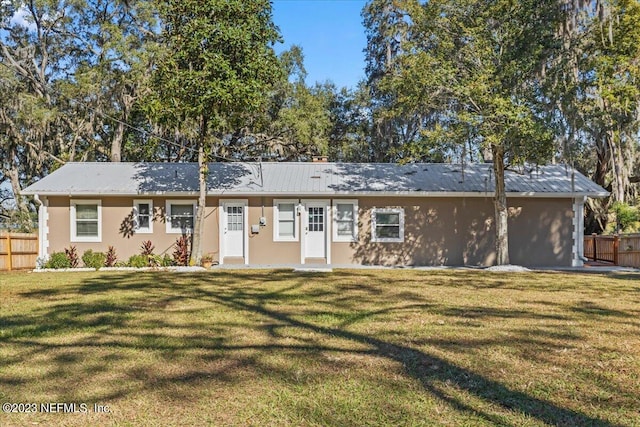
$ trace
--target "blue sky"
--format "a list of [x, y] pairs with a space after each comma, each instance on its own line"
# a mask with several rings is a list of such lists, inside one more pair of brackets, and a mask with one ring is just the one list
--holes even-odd
[[[362, 24], [361, 11], [367, 0], [272, 0], [273, 8], [273, 20], [280, 29], [285, 43], [276, 45], [276, 51], [279, 53], [294, 44], [301, 45], [305, 58], [305, 67], [308, 73], [307, 84], [331, 80], [339, 87], [343, 86], [354, 87], [364, 76], [364, 55], [363, 50], [366, 46], [366, 36]], [[12, 23], [20, 23], [25, 26], [31, 26], [23, 20], [27, 13], [24, 7], [20, 7], [12, 19]]]
[[294, 44], [301, 46], [305, 57], [304, 64], [308, 73], [307, 84], [331, 80], [339, 87], [343, 86], [354, 87], [364, 76], [364, 55], [363, 50], [366, 46], [366, 37], [360, 14], [366, 0], [273, 0], [273, 21], [280, 29], [284, 42], [276, 47], [278, 53]]

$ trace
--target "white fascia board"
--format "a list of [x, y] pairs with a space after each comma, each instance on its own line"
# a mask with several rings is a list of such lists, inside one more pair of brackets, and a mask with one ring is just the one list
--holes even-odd
[[[161, 197], [190, 197], [197, 196], [199, 192], [119, 192], [79, 192], [57, 191], [38, 191], [37, 194], [41, 196], [55, 196], [78, 197], [152, 197], [156, 196]], [[35, 195], [37, 192], [22, 192], [21, 195]]]
[[[191, 197], [198, 196], [199, 192], [195, 191], [185, 192], [163, 192], [159, 191], [157, 192], [139, 192], [134, 194], [134, 195], [150, 197], [154, 196], [171, 197]], [[130, 195], [128, 194], [113, 194], [116, 195]]]
[[[315, 192], [311, 193], [297, 192], [237, 192], [213, 193], [209, 192], [207, 196], [216, 197], [221, 197], [225, 196], [230, 197], [259, 197], [263, 196], [270, 197], [295, 198], [348, 197], [431, 197], [433, 198], [444, 197], [457, 198], [464, 197], [494, 197], [494, 192], [453, 192], [449, 191], [437, 192], [400, 191], [392, 192], [358, 192], [339, 191], [335, 192]], [[609, 193], [555, 192], [507, 192], [506, 197], [547, 198], [565, 198], [586, 197], [592, 197], [596, 198], [608, 196]]]
[[[383, 191], [367, 192], [352, 192], [346, 191], [324, 192], [316, 192], [308, 193], [291, 191], [293, 192], [234, 192], [230, 191], [220, 192], [207, 191], [207, 197], [261, 197], [266, 196], [271, 197], [294, 198], [313, 197], [311, 198], [344, 196], [351, 197], [448, 197], [452, 198], [459, 197], [494, 197], [494, 192], [460, 192], [444, 191], [440, 192], [408, 191], [397, 191], [387, 192]], [[197, 196], [199, 192], [145, 192], [127, 193], [63, 192], [36, 192], [42, 196], [92, 197], [151, 197], [155, 196], [166, 197], [192, 197]], [[545, 198], [571, 198], [580, 197], [603, 198], [609, 196], [609, 192], [507, 192], [506, 197]], [[22, 195], [35, 195], [35, 192], [22, 192]]]
[[531, 192], [510, 192], [506, 193], [507, 197], [519, 197], [542, 198], [566, 198], [587, 197], [600, 198], [607, 197], [610, 193], [596, 192]]

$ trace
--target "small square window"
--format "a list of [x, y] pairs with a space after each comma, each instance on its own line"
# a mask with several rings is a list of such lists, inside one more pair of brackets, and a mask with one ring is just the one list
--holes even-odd
[[178, 234], [176, 233], [185, 234], [192, 233], [193, 231], [196, 207], [195, 202], [189, 201], [167, 201], [167, 213], [166, 232], [170, 234]]
[[404, 242], [404, 209], [400, 208], [372, 208], [372, 242]]

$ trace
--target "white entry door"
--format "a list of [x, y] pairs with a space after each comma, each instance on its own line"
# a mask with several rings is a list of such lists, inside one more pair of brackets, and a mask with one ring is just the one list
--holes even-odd
[[305, 258], [327, 258], [327, 252], [326, 248], [327, 240], [327, 202], [308, 202], [305, 204], [306, 212], [304, 221], [305, 243]]
[[245, 251], [244, 243], [245, 245], [245, 220], [244, 222], [245, 215], [244, 211], [245, 207], [243, 203], [224, 203], [224, 224], [223, 235], [224, 255], [226, 257], [244, 257]]

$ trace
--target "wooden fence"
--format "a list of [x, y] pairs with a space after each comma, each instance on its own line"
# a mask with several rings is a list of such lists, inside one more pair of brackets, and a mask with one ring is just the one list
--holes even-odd
[[619, 235], [607, 236], [597, 235], [584, 236], [584, 256], [588, 259], [596, 261], [604, 261], [613, 263], [615, 265], [640, 268], [640, 234]]
[[0, 236], [0, 270], [5, 270], [34, 269], [36, 266], [36, 262], [38, 255], [38, 238], [37, 234], [19, 233], [2, 233]]

